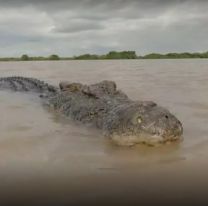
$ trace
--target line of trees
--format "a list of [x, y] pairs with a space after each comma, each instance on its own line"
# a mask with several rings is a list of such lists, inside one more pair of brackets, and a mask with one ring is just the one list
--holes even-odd
[[[137, 59], [138, 57], [135, 51], [123, 51], [119, 52], [115, 51], [110, 51], [110, 52], [104, 55], [89, 54], [85, 54], [78, 56], [71, 57], [67, 57], [63, 58], [64, 57], [60, 57], [56, 54], [53, 54], [47, 57], [40, 57], [42, 56], [35, 57], [31, 57], [26, 54], [24, 54], [19, 58], [13, 58], [13, 60], [29, 61], [40, 60], [90, 60], [107, 59]], [[9, 61], [12, 58], [8, 58]], [[5, 61], [5, 58], [4, 59]]]
[[40, 57], [42, 56], [36, 57], [30, 57], [26, 54], [23, 54], [20, 58], [20, 60], [24, 61], [28, 61], [31, 60], [29, 61], [36, 60], [59, 60], [62, 59], [58, 56], [59, 55], [53, 54], [48, 57]]
[[170, 53], [164, 54], [154, 53], [148, 54], [140, 58], [147, 59], [176, 59], [193, 58], [208, 58], [208, 52], [200, 53], [191, 53], [186, 52], [182, 53]]
[[75, 56], [74, 59], [80, 59], [78, 60], [83, 59], [83, 60], [86, 59], [136, 59], [139, 57], [137, 56], [135, 51], [123, 51], [119, 52], [115, 51], [110, 51], [110, 52], [104, 55], [98, 55], [86, 54], [78, 56]]
[[32, 61], [51, 60], [85, 60], [114, 59], [175, 59], [194, 58], [208, 58], [208, 52], [200, 53], [190, 53], [186, 52], [182, 53], [166, 53], [168, 54], [153, 53], [142, 56], [138, 56], [135, 51], [119, 51], [121, 52], [115, 51], [111, 51], [108, 53], [103, 55], [89, 54], [84, 54], [79, 56], [69, 57], [61, 57], [57, 54], [53, 54], [47, 57], [37, 56], [39, 57], [31, 57], [24, 53], [21, 57], [17, 58], [10, 57], [6, 58], [0, 58], [0, 61]]

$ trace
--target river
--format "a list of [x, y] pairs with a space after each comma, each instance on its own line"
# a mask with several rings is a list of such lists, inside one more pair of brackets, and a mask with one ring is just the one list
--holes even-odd
[[76, 124], [43, 107], [40, 100], [28, 94], [0, 91], [0, 111], [1, 115], [0, 126], [0, 190], [1, 202], [13, 202], [31, 205], [54, 204], [58, 205], [67, 204], [105, 202], [109, 204], [124, 203], [159, 203], [198, 202], [206, 199], [206, 191], [208, 187], [208, 180], [207, 176], [208, 166], [207, 162], [208, 154], [208, 60], [192, 59], [194, 60], [112, 60], [84, 61], [0, 62], [0, 76], [25, 76], [37, 78], [56, 85], [62, 80], [89, 84], [104, 80], [114, 80], [117, 84], [118, 88], [124, 91], [131, 98], [137, 100], [151, 100], [167, 108], [178, 117], [183, 124], [184, 130], [184, 141], [179, 144], [175, 143], [158, 147], [149, 147], [140, 145], [133, 148], [120, 147], [113, 145], [101, 135], [101, 131]]

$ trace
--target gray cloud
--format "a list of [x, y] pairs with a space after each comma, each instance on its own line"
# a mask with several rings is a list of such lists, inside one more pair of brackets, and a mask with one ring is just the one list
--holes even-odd
[[207, 40], [207, 30], [208, 16], [207, 12], [208, 6], [208, 2], [204, 0], [171, 0], [173, 1], [162, 0], [90, 0], [0, 0], [0, 43], [1, 47], [0, 56], [13, 55], [20, 55], [23, 53], [27, 53], [31, 55], [47, 55], [51, 53], [58, 53], [64, 56], [91, 52], [92, 53], [103, 53], [112, 50], [136, 50], [138, 54], [142, 54], [152, 52], [161, 52], [202, 51], [207, 50], [208, 46]]
[[94, 20], [87, 19], [81, 18], [76, 18], [68, 19], [67, 17], [67, 21], [65, 20], [62, 21], [62, 24], [58, 24], [57, 21], [54, 27], [54, 32], [67, 33], [73, 33], [96, 30], [100, 30], [104, 28], [103, 27], [101, 23]]

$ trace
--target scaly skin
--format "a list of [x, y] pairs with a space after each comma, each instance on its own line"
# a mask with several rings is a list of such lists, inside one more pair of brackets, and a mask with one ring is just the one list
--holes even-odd
[[58, 91], [59, 90], [55, 87], [44, 82], [34, 78], [30, 78], [15, 76], [11, 77], [6, 77], [0, 78], [0, 89], [5, 89], [15, 91], [31, 92], [40, 93], [40, 94], [43, 93], [54, 93]]
[[33, 78], [15, 77], [10, 77], [6, 78], [0, 78], [0, 88], [13, 90], [14, 91], [22, 91], [39, 93], [46, 104], [55, 110], [76, 121], [95, 126], [103, 131], [105, 135], [112, 139], [118, 145], [130, 146], [141, 143], [152, 145], [181, 140], [183, 130], [181, 122], [172, 114], [166, 109], [159, 106], [155, 102], [141, 101], [134, 101], [129, 99], [127, 95], [117, 89], [115, 83], [111, 81], [103, 81], [99, 83], [91, 85], [85, 85], [78, 83], [61, 82], [59, 86], [60, 89]]

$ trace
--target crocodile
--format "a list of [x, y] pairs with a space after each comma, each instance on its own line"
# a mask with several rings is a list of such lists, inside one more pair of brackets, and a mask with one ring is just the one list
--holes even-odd
[[19, 92], [27, 92], [37, 94], [46, 106], [77, 122], [93, 126], [103, 131], [104, 136], [108, 137], [114, 143], [121, 146], [133, 146], [139, 144], [144, 144], [152, 146], [158, 145], [171, 142], [177, 142], [182, 140], [183, 129], [182, 124], [168, 109], [162, 107], [151, 101], [135, 101], [129, 98], [125, 93], [118, 89], [115, 82], [106, 80], [93, 84], [88, 85], [79, 83], [65, 81], [59, 83], [59, 86], [54, 86], [34, 78], [22, 77], [15, 77], [4, 77], [0, 78], [0, 90], [4, 89]]

